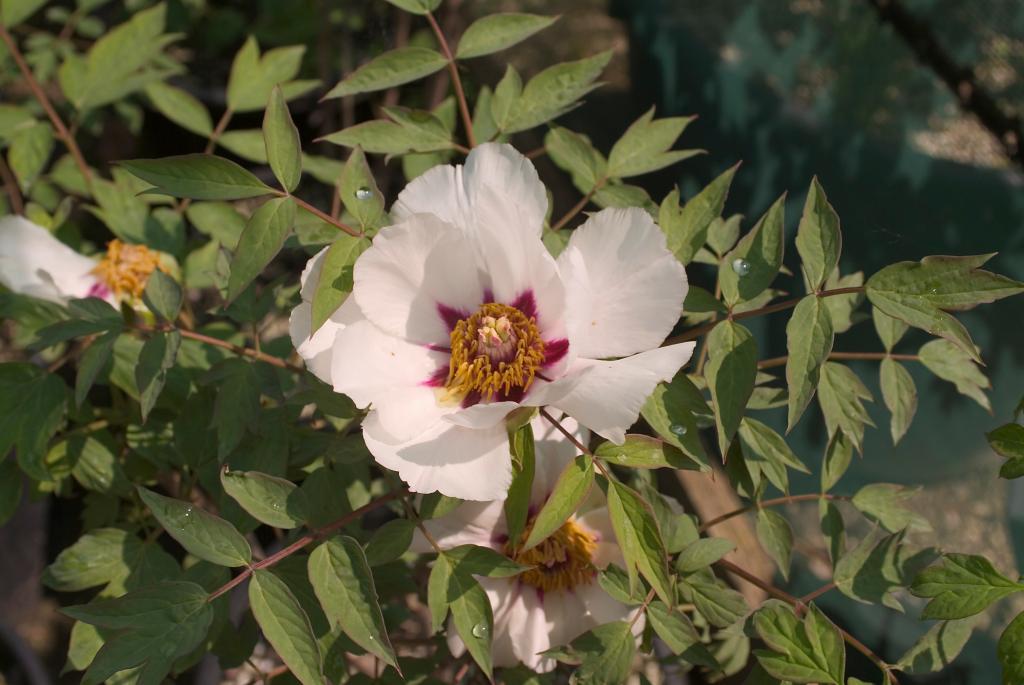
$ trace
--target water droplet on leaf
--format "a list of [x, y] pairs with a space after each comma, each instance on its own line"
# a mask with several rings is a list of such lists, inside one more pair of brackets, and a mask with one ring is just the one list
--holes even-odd
[[749, 274], [751, 267], [750, 261], [740, 258], [735, 258], [731, 265], [734, 272], [741, 277]]
[[373, 194], [371, 190], [365, 187], [361, 187], [355, 191], [355, 195], [357, 199], [365, 201], [370, 199]]
[[478, 638], [482, 638], [486, 636], [488, 632], [487, 625], [480, 623], [473, 626], [472, 631], [473, 636]]
[[687, 432], [687, 426], [680, 424], [672, 424], [670, 427], [670, 431], [674, 434], [678, 436], [684, 436]]

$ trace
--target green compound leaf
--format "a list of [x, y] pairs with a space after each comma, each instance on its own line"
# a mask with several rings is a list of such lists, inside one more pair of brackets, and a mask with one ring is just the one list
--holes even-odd
[[552, 126], [545, 137], [545, 148], [555, 165], [571, 174], [576, 189], [585, 194], [591, 192], [606, 175], [607, 162], [602, 154], [594, 148], [591, 142], [586, 136], [558, 126]]
[[371, 570], [361, 545], [351, 537], [337, 536], [322, 544], [314, 550], [309, 559], [309, 577], [322, 607], [329, 620], [340, 627], [354, 641], [364, 649], [378, 657], [401, 673], [394, 650], [390, 642], [379, 603]]
[[176, 124], [192, 132], [204, 137], [209, 137], [213, 130], [213, 123], [209, 112], [203, 103], [186, 91], [168, 84], [161, 81], [157, 81], [148, 84], [145, 88], [145, 93], [156, 110]]
[[287, 480], [255, 471], [230, 471], [225, 469], [221, 471], [220, 479], [226, 493], [240, 505], [248, 513], [262, 523], [281, 529], [292, 529], [302, 525], [307, 521], [309, 505], [304, 492], [293, 483]]
[[204, 200], [231, 200], [257, 197], [276, 192], [250, 172], [232, 161], [212, 155], [202, 154], [187, 154], [156, 159], [138, 159], [119, 162], [119, 166], [155, 187], [151, 192], [169, 195], [174, 197]]
[[347, 76], [325, 95], [327, 99], [386, 89], [414, 81], [434, 73], [444, 68], [449, 63], [442, 54], [434, 50], [421, 47], [403, 47], [383, 53], [357, 69]]
[[931, 530], [931, 526], [922, 516], [903, 506], [902, 502], [913, 497], [918, 492], [919, 488], [908, 488], [898, 485], [882, 483], [865, 485], [853, 497], [852, 504], [862, 513], [870, 519], [877, 522], [888, 531], [895, 533], [907, 529], [926, 532]]
[[[915, 675], [937, 672], [948, 666], [956, 659], [971, 636], [976, 620], [971, 618], [951, 621], [943, 621], [933, 626], [897, 661], [896, 666], [905, 673]], [[1012, 680], [1020, 680], [1024, 675], [1024, 671], [1017, 670]], [[1017, 652], [1018, 663], [1024, 652], [1024, 645], [1020, 645]], [[1005, 669], [1007, 669], [1007, 663], [999, 653]]]
[[301, 144], [298, 131], [292, 119], [282, 89], [276, 85], [271, 92], [263, 122], [263, 135], [267, 159], [275, 176], [285, 190], [290, 193], [296, 188], [301, 178], [302, 170]]
[[299, 72], [306, 47], [302, 45], [289, 46], [272, 49], [261, 56], [257, 41], [250, 36], [236, 55], [231, 68], [227, 89], [227, 102], [229, 110], [236, 112], [261, 110], [266, 107], [273, 87], [280, 85], [286, 100], [293, 99], [319, 85], [319, 81], [292, 81]]
[[994, 254], [961, 257], [943, 256], [924, 257], [920, 262], [901, 262], [885, 267], [867, 280], [866, 294], [873, 305], [888, 315], [929, 333], [946, 339], [960, 348], [975, 361], [981, 361], [976, 348], [966, 328], [947, 312], [965, 310], [983, 303], [990, 303], [1002, 298], [1024, 292], [1024, 284], [1014, 280], [979, 268]]
[[793, 531], [785, 517], [770, 509], [760, 509], [757, 513], [756, 533], [762, 545], [776, 563], [784, 579], [788, 579], [793, 543]]
[[783, 262], [784, 246], [784, 220], [785, 194], [769, 208], [765, 214], [722, 260], [719, 269], [719, 280], [725, 302], [731, 306], [743, 301], [750, 301], [763, 292], [774, 280]]
[[984, 390], [991, 388], [989, 380], [968, 354], [961, 348], [946, 340], [939, 339], [925, 344], [919, 351], [920, 362], [937, 376], [954, 384], [960, 393], [973, 399], [986, 410], [991, 412], [991, 405]]
[[830, 311], [821, 298], [810, 294], [798, 303], [786, 327], [788, 356], [786, 366], [786, 380], [789, 388], [787, 430], [791, 430], [797, 423], [809, 404], [819, 384], [821, 368], [831, 352], [834, 341], [834, 331]]
[[912, 594], [932, 600], [925, 606], [922, 616], [927, 619], [961, 619], [980, 613], [997, 600], [1024, 590], [1024, 585], [1011, 580], [996, 570], [990, 562], [982, 556], [961, 554], [945, 554], [939, 564], [927, 568], [916, 577], [910, 589]]
[[692, 470], [702, 470], [701, 465], [693, 461], [677, 448], [662, 440], [644, 435], [628, 434], [623, 445], [617, 445], [609, 441], [602, 443], [594, 452], [594, 456], [625, 467], [650, 469], [661, 468], [668, 468]]
[[845, 649], [842, 636], [836, 627], [813, 603], [809, 605], [805, 618], [801, 622], [795, 615], [791, 607], [777, 600], [768, 600], [754, 615], [754, 628], [770, 650], [756, 650], [755, 656], [762, 667], [775, 678], [796, 683], [830, 683], [834, 685], [842, 685], [845, 681]]
[[872, 307], [872, 316], [874, 325], [877, 333], [887, 352], [891, 352], [893, 348], [907, 331], [909, 326], [901, 320], [890, 316], [876, 307]]
[[655, 517], [650, 505], [634, 490], [616, 481], [609, 481], [607, 491], [608, 508], [616, 538], [622, 550], [630, 580], [631, 592], [635, 591], [639, 582], [638, 572], [647, 580], [661, 599], [667, 603], [672, 603], [674, 597], [672, 584], [668, 571], [666, 549]]
[[[915, 384], [908, 370], [898, 362], [886, 357], [880, 363], [880, 382], [883, 399], [886, 406], [892, 414], [890, 427], [893, 443], [896, 444], [906, 433], [912, 421], [917, 409], [917, 393]], [[959, 348], [955, 348], [959, 353]]]
[[698, 468], [704, 472], [710, 469], [707, 459], [707, 455], [697, 427], [696, 417], [709, 418], [713, 416], [701, 393], [684, 373], [678, 373], [670, 383], [658, 385], [641, 409], [641, 415], [662, 439], [679, 450], [694, 462], [686, 468]]
[[732, 180], [739, 166], [738, 164], [728, 169], [683, 205], [680, 205], [680, 195], [678, 189], [673, 190], [661, 203], [659, 211], [659, 224], [666, 235], [668, 248], [684, 266], [689, 264], [707, 240], [709, 227], [721, 215]]
[[509, 96], [503, 92], [504, 79], [499, 84], [492, 107], [495, 119], [503, 132], [509, 134], [529, 129], [556, 118], [577, 106], [580, 99], [599, 85], [595, 82], [611, 58], [611, 51], [606, 51], [578, 61], [562, 63], [549, 67], [533, 77], [508, 106], [508, 116], [498, 116], [499, 100], [503, 101]]
[[293, 199], [288, 197], [271, 198], [257, 209], [250, 218], [241, 235], [231, 263], [226, 298], [227, 303], [233, 302], [273, 259], [282, 247], [295, 222], [296, 205]]
[[230, 523], [199, 508], [188, 502], [163, 496], [137, 485], [138, 495], [171, 537], [178, 541], [189, 553], [214, 564], [231, 567], [243, 566], [252, 562], [252, 554], [248, 542]]
[[828, 433], [831, 439], [838, 431], [843, 433], [858, 451], [862, 451], [864, 429], [866, 425], [874, 425], [863, 405], [863, 401], [872, 401], [872, 395], [855, 374], [847, 366], [834, 362], [826, 362], [822, 367], [818, 391], [818, 400], [824, 414]]
[[707, 381], [715, 407], [715, 417], [718, 440], [722, 454], [726, 454], [739, 425], [748, 401], [753, 391], [757, 373], [757, 346], [749, 330], [729, 319], [714, 327], [707, 340], [708, 362], [705, 368]]
[[654, 108], [652, 107], [632, 124], [612, 148], [608, 161], [608, 175], [614, 178], [622, 178], [640, 175], [655, 171], [700, 153], [700, 150], [669, 150], [694, 117], [674, 117], [654, 120]]
[[270, 571], [257, 569], [252, 575], [249, 585], [249, 599], [253, 614], [264, 635], [295, 677], [304, 685], [325, 685], [320, 648], [314, 636], [309, 618], [292, 591], [284, 581]]
[[529, 534], [523, 546], [524, 551], [533, 548], [560, 528], [575, 512], [590, 490], [594, 480], [594, 467], [592, 457], [584, 454], [569, 462], [558, 477], [551, 494], [537, 514]]
[[481, 17], [472, 23], [465, 31], [459, 41], [455, 54], [456, 59], [467, 59], [494, 53], [515, 45], [549, 26], [559, 19], [558, 15], [552, 17], [523, 13], [498, 13]]
[[630, 625], [625, 620], [601, 625], [574, 639], [567, 648], [573, 662], [578, 663], [579, 667], [573, 675], [573, 682], [590, 685], [617, 685], [626, 681], [636, 650], [636, 642], [632, 634]]
[[381, 226], [386, 220], [384, 209], [384, 197], [377, 185], [361, 148], [356, 147], [348, 157], [338, 182], [338, 192], [345, 207], [356, 219], [363, 231]]
[[368, 238], [340, 235], [328, 249], [322, 261], [312, 301], [312, 332], [317, 331], [344, 302], [353, 288], [353, 273], [354, 265], [359, 256], [371, 246]]
[[842, 246], [842, 240], [838, 216], [828, 201], [816, 176], [812, 181], [807, 197], [796, 237], [796, 246], [801, 259], [803, 272], [810, 292], [817, 292], [838, 264]]

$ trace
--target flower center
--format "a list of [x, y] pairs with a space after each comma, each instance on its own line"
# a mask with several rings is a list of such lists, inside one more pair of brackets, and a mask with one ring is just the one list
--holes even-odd
[[[520, 581], [545, 591], [570, 590], [577, 586], [592, 583], [597, 575], [592, 559], [597, 546], [595, 538], [574, 521], [570, 520], [540, 544], [527, 551], [517, 553], [509, 542], [504, 551], [518, 563], [536, 567], [515, 577]], [[520, 538], [520, 543], [525, 541], [532, 527], [532, 521]]]
[[143, 245], [126, 244], [116, 239], [109, 242], [106, 255], [91, 272], [105, 283], [116, 296], [137, 298], [142, 295], [149, 277], [155, 269], [165, 270], [160, 263], [159, 253]]
[[496, 303], [482, 304], [479, 310], [468, 318], [458, 321], [451, 333], [451, 357], [446, 389], [450, 396], [463, 398], [471, 393], [478, 393], [482, 399], [490, 399], [498, 393], [506, 395], [515, 390], [527, 390], [545, 360], [545, 347], [534, 318], [529, 318], [515, 307]]

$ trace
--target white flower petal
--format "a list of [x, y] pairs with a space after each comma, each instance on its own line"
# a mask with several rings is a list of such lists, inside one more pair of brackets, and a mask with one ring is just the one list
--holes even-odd
[[549, 611], [549, 607], [554, 609], [556, 604], [564, 610], [562, 596], [569, 594], [562, 592], [542, 593], [534, 587], [521, 585], [517, 601], [512, 604], [508, 611], [508, 622], [507, 631], [512, 643], [514, 653], [524, 665], [539, 672], [548, 672], [554, 669], [556, 662], [550, 658], [541, 657], [540, 653], [559, 643], [555, 642], [552, 636], [552, 629], [562, 622], [578, 620], [579, 612], [559, 614], [555, 611]]
[[411, 343], [382, 331], [366, 319], [341, 328], [335, 334], [330, 372], [335, 391], [348, 395], [358, 407], [373, 406], [373, 413], [393, 442], [403, 442], [421, 433], [455, 408], [439, 406], [436, 398], [437, 388], [430, 384], [439, 371], [447, 371], [449, 354]]
[[405, 222], [382, 229], [369, 249], [360, 256], [354, 267], [354, 297], [366, 316], [384, 331], [411, 341], [434, 344], [446, 347], [450, 344], [450, 330], [455, 320], [470, 315], [482, 303], [484, 292], [472, 244], [455, 227], [427, 214], [419, 214], [407, 218]]
[[[611, 597], [596, 583], [578, 587], [577, 592], [579, 598], [592, 625], [588, 629], [607, 623], [617, 621], [632, 621], [635, 614], [640, 611], [639, 607], [633, 608], [618, 601]], [[639, 638], [643, 631], [644, 625], [644, 617], [640, 616], [632, 626], [631, 631], [635, 637]]]
[[[500, 552], [507, 537], [504, 516], [504, 507], [502, 501], [474, 502], [462, 503], [453, 511], [440, 518], [422, 521], [422, 523], [436, 543], [444, 550], [467, 544], [489, 547]], [[416, 530], [411, 548], [415, 552], [424, 553], [432, 552], [433, 548], [419, 530]]]
[[391, 216], [398, 221], [403, 221], [417, 214], [430, 214], [463, 230], [470, 224], [469, 203], [466, 197], [463, 179], [463, 167], [459, 165], [437, 165], [414, 179], [400, 192], [391, 209]]
[[[507, 579], [496, 579], [481, 577], [477, 579], [487, 595], [491, 605], [494, 621], [492, 636], [492, 655], [493, 665], [501, 668], [514, 666], [519, 662], [513, 650], [513, 644], [508, 629], [512, 606], [517, 603], [519, 591], [518, 584], [511, 582]], [[454, 622], [449, 620], [447, 634], [447, 642], [452, 655], [458, 657], [465, 651], [465, 646], [454, 627]]]
[[102, 285], [91, 272], [97, 266], [94, 260], [80, 254], [54, 237], [48, 230], [20, 216], [11, 215], [0, 218], [0, 282], [13, 292], [59, 303], [63, 303], [72, 298], [83, 298], [97, 293], [97, 287]]
[[310, 336], [312, 309], [311, 303], [303, 302], [296, 306], [289, 318], [289, 331], [294, 348], [304, 360], [307, 368], [315, 375], [326, 383], [333, 385], [331, 374], [333, 347], [337, 333], [347, 326], [366, 319], [352, 297], [348, 297], [345, 301], [317, 331]]
[[624, 568], [624, 557], [615, 537], [614, 531], [607, 508], [601, 507], [590, 511], [576, 519], [577, 523], [595, 537], [598, 546], [593, 555], [593, 564], [602, 570], [609, 564], [614, 564]]
[[[531, 504], [538, 508], [548, 499], [559, 476], [569, 462], [579, 455], [579, 449], [571, 442], [550, 422], [542, 416], [537, 415], [531, 422], [535, 440], [535, 469], [531, 495]], [[590, 432], [580, 426], [575, 419], [567, 416], [560, 419], [561, 425], [585, 445], [589, 442]], [[560, 412], [553, 412], [557, 419]]]
[[690, 342], [658, 348], [614, 361], [599, 361], [579, 358], [565, 376], [551, 383], [542, 384], [524, 400], [524, 404], [550, 404], [574, 417], [583, 425], [616, 444], [621, 444], [625, 439], [625, 432], [637, 419], [641, 407], [659, 382], [669, 381], [690, 358], [696, 343]]
[[577, 356], [594, 359], [623, 357], [654, 348], [661, 344], [681, 316], [688, 285], [684, 268], [667, 248], [664, 234], [644, 210], [637, 208], [624, 209], [605, 209], [593, 215], [574, 233], [558, 260], [558, 266], [566, 289], [568, 326], [571, 343]]
[[307, 262], [300, 276], [300, 296], [303, 302], [312, 302], [315, 291], [318, 285], [323, 263], [330, 246], [326, 246], [310, 258]]
[[503, 424], [487, 429], [469, 429], [439, 421], [422, 434], [405, 443], [389, 444], [391, 438], [379, 422], [378, 412], [371, 412], [364, 422], [363, 433], [367, 446], [380, 465], [396, 471], [412, 492], [427, 493], [436, 491], [448, 496], [477, 501], [505, 500], [512, 477], [511, 458], [506, 430]]
[[517, 402], [507, 401], [481, 403], [447, 414], [443, 419], [451, 423], [468, 428], [488, 428], [496, 425], [504, 420], [508, 414], [519, 406]]

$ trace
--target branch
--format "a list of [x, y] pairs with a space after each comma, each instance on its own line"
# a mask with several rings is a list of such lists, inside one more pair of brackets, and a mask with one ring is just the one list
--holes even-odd
[[550, 227], [552, 231], [558, 231], [563, 227], [574, 217], [585, 208], [596, 193], [604, 184], [607, 179], [601, 179], [595, 185], [585, 196], [554, 224]]
[[813, 493], [807, 494], [786, 496], [757, 502], [726, 513], [712, 519], [699, 527], [699, 532], [704, 532], [718, 524], [745, 513], [766, 507], [782, 505], [792, 503], [825, 499], [833, 501], [849, 501], [852, 497], [841, 495], [836, 495], [825, 493]]
[[431, 12], [426, 12], [426, 17], [439, 43], [442, 53], [448, 61], [448, 67], [451, 77], [468, 142], [470, 148], [476, 147], [476, 143], [471, 116], [455, 58], [445, 37], [439, 25]]
[[209, 345], [229, 350], [239, 355], [249, 357], [299, 374], [304, 373], [305, 369], [284, 359], [249, 348], [224, 340], [186, 329], [169, 326], [161, 327], [155, 327], [136, 325], [134, 329], [147, 333], [168, 332], [176, 329], [183, 338], [191, 339]]
[[349, 235], [355, 237], [363, 237], [364, 233], [346, 224], [322, 211], [305, 201], [295, 196], [291, 196], [297, 205], [308, 211], [327, 223], [343, 231]]
[[325, 538], [359, 518], [363, 515], [391, 501], [405, 496], [409, 492], [403, 488], [385, 494], [329, 524], [321, 528], [314, 529], [288, 546], [280, 550], [274, 554], [242, 570], [240, 574], [210, 594], [207, 601], [212, 601], [241, 584], [256, 570], [274, 565], [278, 562], [314, 542]]
[[12, 212], [19, 215], [23, 214], [24, 210], [24, 203], [17, 180], [1, 155], [0, 157], [0, 180], [2, 180], [7, 194], [9, 198]]
[[[723, 320], [740, 320], [760, 315], [773, 313], [793, 308], [805, 297], [798, 297], [754, 310], [730, 314], [726, 319], [711, 322], [688, 330], [679, 335], [667, 339], [662, 346], [693, 340], [709, 332]], [[817, 297], [825, 297], [865, 292], [864, 286], [854, 286], [822, 291], [817, 293]]]
[[[888, 358], [899, 361], [920, 361], [920, 357], [915, 354], [898, 354], [882, 352], [833, 352], [829, 354], [828, 359], [833, 360], [874, 360], [876, 361]], [[784, 366], [788, 360], [788, 355], [762, 360], [758, 362], [758, 369], [763, 369]]]
[[[593, 453], [587, 446], [582, 443], [555, 418], [543, 407], [539, 409], [539, 413], [570, 441], [574, 446], [584, 454], [594, 457]], [[600, 459], [593, 458], [593, 462], [596, 468], [611, 482], [612, 477]]]
[[0, 22], [0, 38], [5, 44], [33, 94], [46, 113], [56, 131], [57, 136], [62, 140], [72, 156], [87, 186], [91, 193], [92, 179], [92, 173], [85, 160], [73, 136], [65, 125], [44, 91], [35, 78], [13, 38], [4, 25]]

